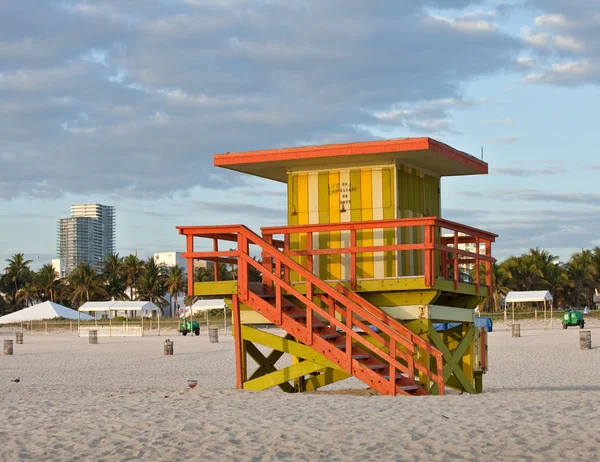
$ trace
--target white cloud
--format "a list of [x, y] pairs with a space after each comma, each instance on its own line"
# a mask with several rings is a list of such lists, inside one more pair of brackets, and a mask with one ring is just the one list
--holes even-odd
[[573, 25], [573, 23], [567, 19], [564, 15], [560, 14], [543, 14], [535, 18], [534, 22], [537, 27], [558, 27], [562, 28], [569, 27]]
[[[1, 50], [0, 104], [2, 152], [12, 152], [16, 158], [0, 167], [0, 198], [39, 194], [44, 191], [84, 194], [109, 193], [166, 195], [198, 185], [214, 189], [245, 182], [245, 177], [212, 169], [212, 153], [292, 145], [302, 141], [352, 140], [369, 138], [368, 127], [402, 128], [411, 134], [451, 131], [453, 111], [495, 102], [463, 98], [464, 83], [508, 69], [523, 45], [490, 22], [493, 14], [461, 14], [482, 2], [465, 0], [450, 0], [442, 3], [460, 16], [450, 20], [424, 19], [430, 6], [441, 6], [441, 0], [378, 2], [376, 8], [370, 3], [344, 0], [266, 1], [261, 0], [152, 2], [141, 0], [91, 2], [45, 2], [22, 0], [3, 4], [0, 16]], [[44, 162], [26, 162], [25, 151], [43, 152]], [[113, 171], [130, 172], [131, 178], [123, 179]], [[47, 184], [31, 187], [38, 178], [44, 178]]]
[[506, 136], [502, 137], [496, 137], [490, 138], [486, 140], [486, 143], [497, 144], [506, 144], [513, 143], [519, 140], [519, 136]]
[[436, 15], [430, 15], [427, 19], [434, 23], [445, 24], [459, 31], [472, 33], [473, 32], [494, 32], [498, 27], [496, 24], [486, 20], [480, 19], [476, 19], [468, 15], [457, 18], [453, 18]]

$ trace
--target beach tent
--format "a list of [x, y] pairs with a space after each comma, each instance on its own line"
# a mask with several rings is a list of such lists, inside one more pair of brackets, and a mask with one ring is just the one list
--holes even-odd
[[215, 309], [222, 309], [224, 314], [224, 326], [226, 331], [227, 325], [226, 321], [227, 306], [224, 299], [206, 299], [197, 301], [190, 307], [184, 307], [181, 317], [185, 317], [189, 315], [192, 317], [194, 313], [205, 312], [206, 314], [206, 318], [207, 328], [209, 327], [209, 323], [207, 311]]
[[[79, 313], [94, 313], [93, 319], [96, 325], [98, 320], [97, 316], [98, 312], [107, 312], [109, 324], [107, 329], [98, 330], [98, 335], [107, 336], [143, 336], [144, 317], [152, 316], [153, 312], [157, 312], [158, 322], [158, 335], [160, 335], [160, 308], [153, 303], [148, 301], [107, 301], [103, 302], [88, 302], [82, 305], [79, 309]], [[116, 324], [114, 328], [112, 324], [112, 318], [120, 311], [133, 311], [141, 313], [141, 326], [129, 325], [126, 320], [124, 327]], [[81, 337], [82, 328], [78, 325]], [[84, 330], [89, 331], [89, 327], [85, 327]]]
[[549, 291], [512, 291], [507, 294], [505, 301], [505, 323], [507, 316], [507, 308], [508, 304], [512, 304], [512, 311], [513, 325], [514, 323], [514, 309], [515, 303], [543, 303], [544, 311], [544, 321], [546, 321], [546, 316], [547, 306], [550, 305], [551, 316], [550, 320], [552, 329], [553, 297]]
[[[30, 321], [36, 321], [59, 318], [72, 319], [78, 319], [78, 311], [71, 309], [50, 301], [45, 301], [47, 302], [40, 303], [0, 317], [0, 324], [16, 323]], [[92, 320], [92, 317], [85, 315], [87, 320]]]

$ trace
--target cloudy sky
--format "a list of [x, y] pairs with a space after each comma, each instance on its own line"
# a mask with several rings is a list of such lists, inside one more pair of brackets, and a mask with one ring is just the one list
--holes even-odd
[[285, 223], [285, 186], [212, 168], [213, 153], [320, 143], [403, 137], [430, 136], [479, 157], [482, 145], [491, 175], [443, 179], [443, 216], [500, 234], [493, 253], [500, 259], [539, 245], [567, 260], [575, 250], [600, 244], [600, 148], [596, 142], [600, 76], [600, 0], [510, 0], [502, 2], [459, 0], [143, 0], [87, 1], [0, 0], [0, 261], [17, 252], [23, 252], [39, 266], [56, 256], [56, 220], [69, 215], [72, 203], [95, 202], [117, 206], [117, 250], [122, 254], [138, 251], [140, 255], [184, 248], [175, 225], [244, 223], [254, 227]]

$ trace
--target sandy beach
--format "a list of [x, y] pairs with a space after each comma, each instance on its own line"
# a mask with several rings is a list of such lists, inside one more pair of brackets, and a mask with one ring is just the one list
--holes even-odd
[[[509, 332], [498, 329], [489, 336], [490, 371], [484, 376], [484, 393], [479, 395], [456, 395], [440, 397], [406, 397], [356, 396], [340, 394], [285, 394], [277, 389], [264, 392], [235, 391], [233, 339], [221, 333], [219, 344], [210, 344], [206, 335], [186, 338], [172, 333], [141, 338], [101, 338], [98, 345], [89, 345], [88, 339], [69, 334], [27, 334], [23, 345], [15, 345], [15, 355], [0, 357], [0, 460], [56, 461], [83, 460], [229, 460], [252, 461], [291, 460], [557, 460], [561, 459], [596, 460], [600, 442], [598, 423], [600, 414], [600, 329], [591, 327], [593, 350], [579, 350], [579, 329], [523, 330], [521, 338], [512, 339]], [[365, 388], [360, 382], [352, 379], [331, 386], [338, 389]], [[163, 343], [166, 338], [175, 339], [175, 356], [163, 355]], [[0, 339], [13, 338], [15, 333], [0, 329]], [[192, 391], [187, 385], [188, 378], [198, 380], [198, 387]], [[20, 383], [10, 382], [18, 376]]]

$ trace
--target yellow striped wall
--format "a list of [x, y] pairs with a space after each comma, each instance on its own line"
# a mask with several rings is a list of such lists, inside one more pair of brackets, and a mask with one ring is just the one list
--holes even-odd
[[[288, 224], [315, 224], [430, 216], [440, 216], [439, 178], [409, 166], [402, 165], [380, 166], [356, 167], [338, 170], [290, 172], [288, 176]], [[423, 274], [423, 251], [405, 252], [380, 252], [359, 254], [357, 258], [357, 278], [382, 278]], [[389, 230], [367, 230], [357, 233], [357, 244], [363, 246], [401, 243], [412, 243], [423, 242], [423, 233], [417, 229]], [[314, 272], [324, 280], [347, 280], [350, 276], [350, 255], [316, 256], [313, 261]], [[350, 247], [350, 232], [313, 233], [313, 248], [331, 248]], [[307, 234], [291, 235], [291, 249], [306, 249]], [[306, 266], [306, 257], [296, 259]]]
[[[440, 179], [421, 170], [407, 165], [397, 165], [397, 202], [398, 206], [397, 213], [397, 218], [412, 218], [430, 216], [440, 216]], [[423, 251], [411, 251], [409, 252], [398, 252], [398, 276], [420, 275], [424, 274]], [[423, 229], [417, 228], [405, 228], [397, 232], [397, 237], [401, 243], [422, 243], [424, 239]]]

